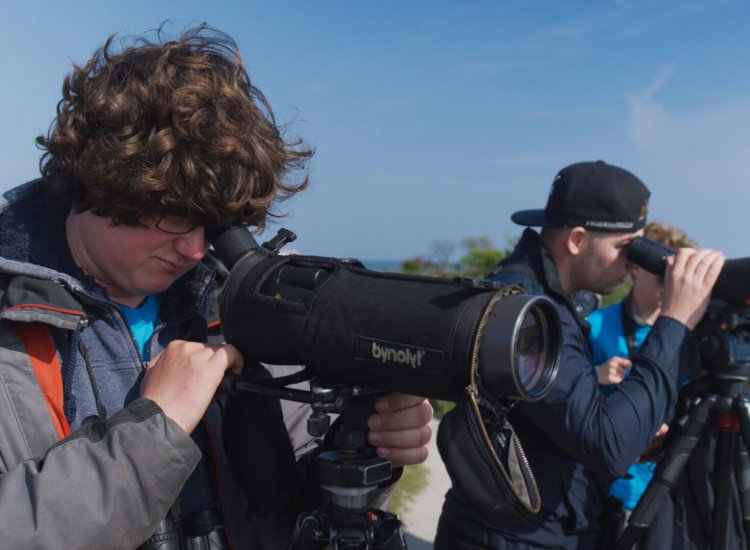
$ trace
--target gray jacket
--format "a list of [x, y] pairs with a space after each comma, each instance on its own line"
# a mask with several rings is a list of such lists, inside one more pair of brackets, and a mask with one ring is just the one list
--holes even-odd
[[[149, 537], [194, 473], [206, 459], [196, 442], [162, 412], [155, 403], [137, 396], [144, 363], [124, 318], [96, 282], [75, 266], [65, 240], [64, 221], [69, 208], [53, 197], [39, 179], [6, 193], [0, 207], [0, 529], [3, 548], [85, 548], [133, 549]], [[211, 315], [210, 306], [217, 291], [215, 280], [217, 266], [201, 263], [162, 296], [162, 321], [148, 345], [152, 357], [174, 339], [206, 340]], [[11, 327], [13, 323], [41, 323], [51, 330], [61, 365], [65, 415], [73, 434], [59, 440], [27, 352]], [[289, 537], [288, 526], [278, 518], [247, 520], [247, 506], [219, 445], [211, 460], [222, 478], [215, 493], [222, 496], [225, 525], [237, 548], [273, 548]], [[285, 418], [298, 456], [318, 445], [304, 430], [306, 410], [294, 404], [285, 404]], [[221, 410], [215, 404], [207, 415], [208, 431], [214, 430], [214, 441], [220, 441]]]

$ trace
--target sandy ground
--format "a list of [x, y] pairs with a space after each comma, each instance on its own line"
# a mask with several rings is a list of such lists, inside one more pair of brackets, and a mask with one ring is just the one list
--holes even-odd
[[402, 529], [409, 550], [432, 550], [438, 522], [445, 495], [451, 484], [450, 480], [439, 454], [435, 439], [438, 428], [438, 421], [433, 422], [433, 439], [430, 449], [430, 453], [425, 465], [428, 469], [428, 479], [426, 487], [408, 503], [408, 510], [401, 515]]

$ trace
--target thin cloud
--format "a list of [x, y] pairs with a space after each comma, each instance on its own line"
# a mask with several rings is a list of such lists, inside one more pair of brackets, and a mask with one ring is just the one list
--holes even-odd
[[687, 230], [702, 245], [721, 249], [730, 257], [748, 257], [747, 243], [750, 233], [744, 221], [750, 185], [750, 101], [746, 99], [698, 112], [674, 114], [664, 118], [663, 126], [649, 147], [640, 147], [636, 161], [638, 175], [642, 174], [654, 193], [654, 215]]
[[719, 180], [730, 188], [739, 190], [742, 186], [746, 195], [747, 175], [750, 169], [750, 102], [723, 105], [704, 112], [671, 117], [664, 129], [662, 139], [656, 144], [653, 153], [674, 162], [673, 166], [679, 166], [692, 174], [701, 178], [703, 182]]
[[654, 98], [676, 72], [676, 65], [669, 65], [661, 68], [655, 80], [647, 86], [644, 90], [626, 95], [625, 99], [629, 109], [629, 126], [628, 135], [632, 142], [639, 147], [650, 146], [660, 138], [666, 124], [666, 116], [663, 104]]

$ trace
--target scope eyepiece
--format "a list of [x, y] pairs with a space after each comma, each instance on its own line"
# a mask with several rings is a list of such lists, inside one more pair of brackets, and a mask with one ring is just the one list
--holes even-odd
[[632, 263], [656, 275], [663, 277], [666, 269], [666, 261], [667, 257], [675, 255], [675, 251], [663, 245], [645, 237], [637, 237], [628, 245], [627, 256], [627, 260]]

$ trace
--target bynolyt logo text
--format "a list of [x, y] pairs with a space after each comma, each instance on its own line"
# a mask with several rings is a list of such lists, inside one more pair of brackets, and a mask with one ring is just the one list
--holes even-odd
[[418, 368], [422, 366], [422, 361], [427, 352], [421, 349], [413, 350], [409, 348], [399, 349], [379, 344], [373, 340], [371, 350], [372, 358], [383, 363], [393, 363], [409, 365], [413, 368]]

